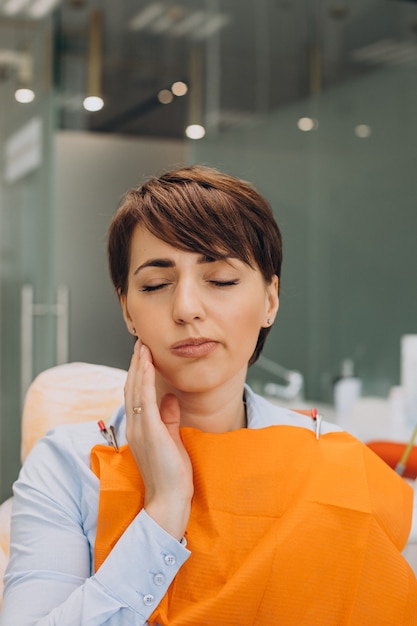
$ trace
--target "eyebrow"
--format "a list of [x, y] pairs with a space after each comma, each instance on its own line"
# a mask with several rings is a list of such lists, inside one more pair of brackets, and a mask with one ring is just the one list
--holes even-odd
[[[168, 268], [172, 268], [176, 266], [174, 260], [170, 258], [153, 258], [155, 259], [150, 259], [139, 266], [138, 266], [134, 272], [134, 275], [136, 275], [143, 269], [149, 267]], [[229, 257], [227, 256], [219, 258], [210, 257], [207, 255], [201, 254], [197, 260], [197, 264], [201, 264], [212, 263], [223, 260], [227, 260]]]

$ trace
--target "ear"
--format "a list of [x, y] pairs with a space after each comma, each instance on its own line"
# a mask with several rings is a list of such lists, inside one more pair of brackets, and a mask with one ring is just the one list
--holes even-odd
[[265, 318], [262, 327], [267, 328], [271, 326], [274, 322], [279, 308], [279, 298], [278, 293], [279, 283], [279, 279], [277, 275], [274, 275], [272, 278], [270, 283], [266, 285], [265, 313]]
[[119, 300], [122, 310], [124, 320], [126, 324], [128, 330], [130, 334], [136, 335], [136, 330], [133, 326], [132, 318], [131, 317], [128, 310], [127, 301], [127, 295], [125, 294], [121, 294], [119, 291]]

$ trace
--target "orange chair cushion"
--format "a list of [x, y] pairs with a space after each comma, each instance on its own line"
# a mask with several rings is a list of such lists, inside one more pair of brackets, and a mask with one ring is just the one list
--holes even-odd
[[[380, 441], [376, 440], [376, 441], [367, 442], [367, 446], [372, 450], [392, 468], [395, 469], [401, 458], [408, 444], [386, 441]], [[417, 476], [417, 446], [413, 446], [407, 460], [402, 476], [405, 478], [415, 479]]]

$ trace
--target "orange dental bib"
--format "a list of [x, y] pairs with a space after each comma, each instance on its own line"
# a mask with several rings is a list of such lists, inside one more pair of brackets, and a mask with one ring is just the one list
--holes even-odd
[[[413, 497], [411, 488], [371, 451], [347, 433], [329, 433], [316, 440], [314, 433], [303, 428], [288, 426], [273, 426], [256, 430], [244, 429], [222, 434], [210, 434], [187, 428], [181, 429], [182, 438], [193, 465], [195, 490], [187, 533], [187, 546], [192, 554], [182, 567], [148, 622], [167, 626], [332, 626], [417, 625], [417, 581], [411, 569], [400, 553], [406, 543], [410, 529]], [[128, 446], [123, 446], [117, 454], [112, 447], [99, 445], [91, 451], [92, 470], [100, 479], [100, 496], [94, 567], [98, 569], [121, 535], [143, 506], [143, 483]]]

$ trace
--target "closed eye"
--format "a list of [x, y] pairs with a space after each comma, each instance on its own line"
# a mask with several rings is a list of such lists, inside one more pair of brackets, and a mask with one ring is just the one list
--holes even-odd
[[236, 279], [236, 280], [225, 281], [221, 281], [215, 280], [209, 281], [210, 283], [211, 284], [218, 287], [224, 287], [231, 286], [239, 284], [240, 281]]
[[[161, 283], [154, 285], [145, 285], [138, 290], [141, 292], [150, 293], [161, 290], [165, 287], [171, 283]], [[227, 287], [239, 284], [240, 281], [237, 279], [233, 280], [227, 281], [213, 280], [208, 281], [211, 286], [218, 287]]]
[[139, 289], [140, 292], [153, 292], [161, 289], [169, 284], [170, 283], [160, 283], [162, 284], [152, 285], [146, 285]]

